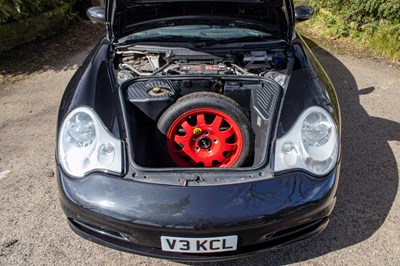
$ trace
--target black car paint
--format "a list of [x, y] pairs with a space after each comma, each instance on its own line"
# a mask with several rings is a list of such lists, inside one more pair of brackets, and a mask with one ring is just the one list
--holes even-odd
[[[87, 239], [115, 248], [144, 255], [187, 261], [210, 260], [219, 260], [248, 255], [266, 249], [277, 247], [300, 240], [319, 232], [325, 228], [336, 201], [336, 193], [338, 182], [339, 162], [330, 174], [321, 178], [316, 178], [303, 171], [290, 171], [278, 175], [273, 173], [269, 165], [252, 173], [238, 169], [231, 173], [238, 181], [229, 183], [220, 182], [199, 184], [198, 180], [190, 180], [185, 184], [168, 185], [152, 183], [143, 169], [136, 170], [131, 163], [126, 162], [126, 174], [120, 177], [108, 175], [104, 173], [92, 173], [82, 180], [72, 179], [64, 173], [56, 156], [57, 166], [57, 176], [61, 198], [61, 204], [73, 230]], [[79, 106], [87, 106], [93, 108], [111, 132], [126, 143], [127, 137], [118, 88], [112, 69], [112, 45], [108, 39], [104, 37], [81, 66], [67, 87], [60, 106], [58, 121], [58, 130], [69, 111]], [[276, 137], [283, 136], [291, 127], [301, 112], [311, 105], [318, 105], [329, 111], [333, 116], [340, 130], [340, 111], [335, 91], [327, 76], [301, 37], [297, 36], [292, 43], [293, 58], [294, 62], [290, 81], [286, 90], [277, 122]], [[166, 235], [188, 237], [200, 237], [230, 235], [239, 234], [238, 251], [215, 254], [188, 255], [164, 252], [160, 249], [160, 235]], [[120, 233], [127, 238], [122, 239], [98, 233], [102, 230]], [[267, 238], [282, 231], [287, 232], [276, 238]], [[314, 222], [315, 226], [302, 229], [302, 225]], [[158, 174], [165, 176], [173, 174], [171, 170]], [[132, 178], [132, 173], [139, 173], [139, 179]], [[219, 180], [224, 180], [222, 172]], [[81, 227], [84, 223], [89, 227]]]
[[334, 88], [330, 80], [304, 40], [298, 34], [293, 42], [293, 53], [295, 58], [288, 87], [285, 94], [280, 116], [277, 135], [277, 139], [283, 136], [288, 132], [302, 112], [309, 107], [314, 106], [319, 106], [327, 110], [333, 117], [340, 130], [341, 120], [340, 109], [337, 96]]
[[118, 87], [112, 69], [112, 58], [110, 58], [110, 42], [104, 37], [95, 47], [82, 64], [72, 78], [67, 87], [62, 98], [59, 111], [57, 128], [59, 129], [63, 120], [72, 109], [81, 106], [87, 106], [95, 110], [109, 131], [113, 133], [118, 138], [123, 139], [125, 130], [122, 118], [118, 92]]
[[[324, 179], [312, 178], [301, 172], [287, 173], [272, 179], [267, 179], [241, 184], [233, 184], [225, 186], [194, 187], [170, 186], [113, 178], [103, 174], [93, 174], [83, 180], [75, 180], [67, 177], [60, 169], [58, 173], [62, 207], [70, 222], [71, 227], [80, 235], [98, 243], [122, 250], [145, 255], [185, 261], [208, 260], [219, 260], [248, 255], [252, 253], [294, 242], [319, 232], [325, 228], [336, 201], [335, 195], [337, 189], [339, 168], [337, 168]], [[238, 251], [215, 254], [188, 255], [160, 251], [160, 236], [193, 237], [227, 236], [228, 235], [239, 235]], [[311, 230], [305, 226], [316, 221], [316, 227]]]

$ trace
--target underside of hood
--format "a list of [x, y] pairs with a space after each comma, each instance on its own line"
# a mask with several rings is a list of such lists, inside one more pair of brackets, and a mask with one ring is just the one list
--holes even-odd
[[155, 28], [181, 25], [210, 23], [224, 25], [234, 25], [240, 27], [251, 28], [270, 33], [285, 40], [290, 40], [290, 29], [293, 23], [292, 7], [287, 5], [293, 1], [285, 0], [240, 0], [242, 1], [228, 0], [211, 1], [205, 0], [173, 0], [169, 1], [151, 0], [111, 0], [108, 6], [108, 14], [107, 19], [111, 26], [115, 38], [120, 38], [136, 32]]

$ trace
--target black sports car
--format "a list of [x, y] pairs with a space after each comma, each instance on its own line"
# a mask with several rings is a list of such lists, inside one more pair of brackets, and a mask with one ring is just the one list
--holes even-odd
[[335, 204], [339, 173], [341, 126], [340, 111], [335, 91], [329, 79], [302, 39], [295, 31], [295, 23], [308, 19], [313, 10], [306, 6], [293, 7], [293, 0], [217, 0], [205, 1], [177, 0], [108, 0], [105, 8], [95, 7], [87, 11], [92, 20], [105, 22], [106, 34], [79, 68], [66, 89], [59, 111], [56, 160], [61, 203], [71, 228], [82, 237], [113, 248], [138, 254], [183, 261], [208, 261], [234, 258], [295, 242], [320, 232], [326, 227]]

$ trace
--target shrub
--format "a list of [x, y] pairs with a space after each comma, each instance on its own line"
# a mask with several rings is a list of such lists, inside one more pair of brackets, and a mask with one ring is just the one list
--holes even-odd
[[16, 21], [24, 18], [37, 15], [41, 13], [52, 9], [59, 6], [68, 0], [0, 0], [0, 24], [4, 24], [10, 22]]
[[382, 19], [395, 23], [400, 23], [400, 0], [310, 0], [309, 4], [317, 8], [321, 7], [330, 9], [338, 13], [340, 13], [343, 18], [348, 21], [353, 21], [359, 24], [363, 24], [381, 20]]
[[[400, 38], [400, 30], [397, 30], [400, 23], [400, 0], [309, 0], [308, 4], [314, 7], [317, 11], [325, 8], [329, 10], [334, 14], [339, 17], [348, 25], [353, 25], [351, 26], [359, 31], [368, 27], [368, 32], [374, 33], [374, 27], [380, 27], [383, 25], [388, 25], [396, 28], [392, 35], [396, 38]], [[338, 34], [343, 37], [349, 36], [344, 24], [342, 27], [338, 29]]]
[[385, 57], [394, 62], [400, 63], [400, 0], [302, 0], [300, 4], [306, 4], [312, 6], [315, 10], [315, 14], [309, 22], [300, 25], [305, 29], [307, 29], [314, 34], [318, 34], [330, 38], [347, 38], [348, 41], [357, 45], [363, 49], [370, 51], [372, 55], [381, 56]]

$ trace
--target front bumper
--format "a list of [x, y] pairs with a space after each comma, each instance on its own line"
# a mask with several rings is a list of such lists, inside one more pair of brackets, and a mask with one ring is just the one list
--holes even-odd
[[[335, 204], [339, 169], [339, 165], [324, 179], [315, 179], [301, 172], [286, 174], [275, 178], [239, 184], [194, 187], [172, 186], [154, 184], [116, 178], [101, 174], [93, 174], [82, 180], [68, 178], [58, 167], [58, 176], [61, 198], [61, 204], [71, 227], [76, 233], [89, 240], [117, 249], [143, 255], [180, 261], [212, 261], [236, 258], [295, 242], [320, 232], [326, 227]], [[189, 237], [212, 237], [238, 235], [238, 250], [229, 252], [205, 254], [190, 254], [167, 252], [161, 250], [160, 236]]]

